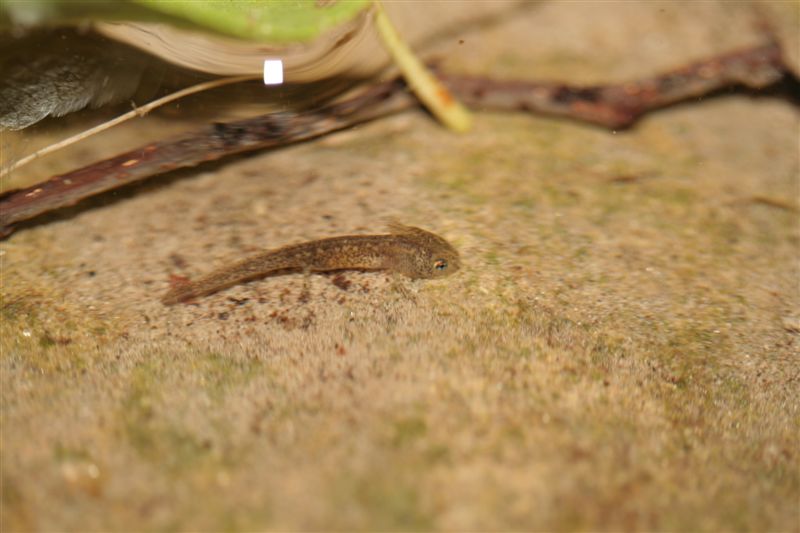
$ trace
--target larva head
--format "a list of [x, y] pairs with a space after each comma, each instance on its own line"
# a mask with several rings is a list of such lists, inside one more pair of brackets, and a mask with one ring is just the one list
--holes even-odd
[[432, 233], [418, 228], [393, 224], [390, 229], [404, 242], [403, 251], [397, 259], [397, 270], [409, 277], [427, 279], [444, 277], [454, 273], [461, 267], [459, 253], [444, 239]]

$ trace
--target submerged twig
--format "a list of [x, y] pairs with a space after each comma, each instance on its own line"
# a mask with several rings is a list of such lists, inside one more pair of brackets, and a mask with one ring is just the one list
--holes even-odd
[[780, 80], [785, 73], [780, 48], [776, 42], [736, 51], [705, 60], [650, 78], [618, 84], [587, 86], [570, 86], [562, 83], [496, 80], [486, 78], [442, 74], [441, 78], [462, 101], [468, 105], [485, 109], [519, 111], [567, 117], [611, 128], [623, 128], [631, 125], [646, 112], [710, 93], [725, 87], [740, 85], [757, 89], [766, 87]]
[[[228, 123], [220, 123], [180, 138], [153, 143], [50, 179], [28, 188], [12, 191], [0, 197], [0, 237], [10, 234], [14, 224], [62, 207], [72, 205], [85, 198], [137, 181], [179, 168], [192, 166], [238, 153], [285, 145], [314, 138], [418, 105], [412, 96], [402, 89], [403, 83], [396, 80], [374, 86], [349, 99], [318, 110], [300, 113], [280, 112]], [[579, 87], [556, 83], [525, 81], [505, 81], [486, 78], [439, 74], [441, 78], [456, 96], [469, 105], [488, 110], [526, 111], [539, 114], [563, 116], [612, 128], [628, 127], [646, 112], [734, 85], [762, 88], [779, 80], [785, 73], [778, 44], [771, 43], [726, 54], [654, 77], [627, 83]]]

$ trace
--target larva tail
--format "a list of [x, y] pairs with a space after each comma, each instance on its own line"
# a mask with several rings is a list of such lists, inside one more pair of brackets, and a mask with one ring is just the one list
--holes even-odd
[[161, 300], [164, 305], [169, 306], [185, 302], [197, 297], [198, 295], [195, 290], [194, 284], [190, 283], [183, 283], [174, 286], [163, 296]]

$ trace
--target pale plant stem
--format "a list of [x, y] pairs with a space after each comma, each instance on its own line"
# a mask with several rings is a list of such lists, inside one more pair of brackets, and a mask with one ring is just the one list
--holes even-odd
[[389, 19], [379, 0], [375, 0], [374, 20], [379, 34], [386, 48], [401, 72], [404, 79], [413, 92], [431, 113], [446, 126], [455, 132], [465, 132], [470, 129], [472, 122], [471, 114], [429, 70], [417, 57], [400, 35]]

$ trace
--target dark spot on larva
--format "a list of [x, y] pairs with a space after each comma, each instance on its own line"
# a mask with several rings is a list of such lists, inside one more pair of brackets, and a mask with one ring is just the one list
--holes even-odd
[[183, 257], [176, 253], [172, 253], [169, 257], [170, 262], [177, 268], [182, 269], [186, 268], [187, 263]]

